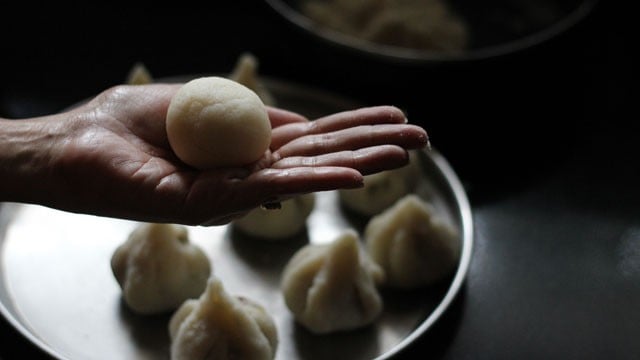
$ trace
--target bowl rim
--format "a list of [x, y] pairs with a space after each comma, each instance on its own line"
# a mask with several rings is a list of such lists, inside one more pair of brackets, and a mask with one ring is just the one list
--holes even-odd
[[591, 13], [600, 0], [582, 0], [579, 5], [566, 15], [543, 29], [513, 40], [500, 44], [486, 46], [456, 54], [406, 48], [391, 45], [381, 44], [361, 39], [318, 25], [283, 0], [265, 0], [272, 9], [291, 24], [328, 43], [336, 45], [344, 49], [386, 60], [398, 62], [418, 63], [433, 62], [461, 62], [483, 60], [513, 54], [546, 42], [563, 33], [579, 23]]

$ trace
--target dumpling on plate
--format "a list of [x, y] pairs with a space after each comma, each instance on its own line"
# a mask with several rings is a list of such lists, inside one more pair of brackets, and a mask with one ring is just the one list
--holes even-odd
[[372, 259], [384, 269], [386, 277], [385, 286], [403, 288], [413, 288], [433, 284], [443, 279], [452, 272], [459, 260], [461, 245], [457, 230], [440, 216], [434, 208], [415, 194], [408, 194], [391, 207], [380, 214], [370, 219], [364, 231], [364, 238], [367, 250]]
[[233, 80], [247, 87], [256, 93], [265, 105], [274, 106], [276, 105], [276, 101], [274, 95], [269, 91], [260, 78], [258, 73], [259, 61], [253, 54], [247, 52], [242, 54], [238, 59], [233, 70], [229, 75], [229, 79]]
[[414, 190], [419, 173], [418, 155], [416, 151], [409, 151], [410, 157], [409, 165], [399, 168], [375, 173], [364, 177], [364, 187], [355, 189], [340, 189], [338, 193], [341, 204], [346, 208], [358, 214], [368, 217], [378, 214], [392, 205], [401, 198]]
[[173, 310], [182, 304], [186, 299], [198, 297], [204, 289], [211, 272], [211, 267], [209, 259], [201, 248], [189, 241], [187, 227], [171, 224], [143, 223], [132, 231], [126, 241], [117, 248], [111, 257], [111, 269], [122, 290], [123, 299], [130, 309], [138, 313], [145, 314], [159, 313]]
[[353, 230], [347, 230], [329, 244], [309, 244], [297, 251], [284, 268], [281, 285], [285, 302], [297, 321], [313, 333], [320, 334], [350, 330], [366, 326], [374, 322], [383, 309], [383, 302], [376, 285], [383, 280], [384, 274], [381, 268], [370, 260], [365, 252], [361, 249], [358, 234]]
[[171, 360], [227, 360], [244, 359], [269, 360], [275, 357], [278, 344], [278, 335], [275, 323], [271, 316], [261, 305], [250, 299], [228, 294], [219, 278], [211, 277], [204, 293], [197, 299], [189, 299], [174, 313], [169, 322], [169, 332], [171, 343]]
[[150, 84], [153, 82], [153, 78], [151, 74], [145, 65], [141, 62], [136, 62], [132, 67], [127, 75], [126, 84], [131, 85], [139, 85]]
[[242, 218], [235, 219], [231, 224], [240, 232], [253, 237], [271, 240], [279, 240], [291, 238], [301, 233], [305, 228], [307, 219], [313, 210], [315, 203], [315, 193], [308, 193], [281, 202], [281, 208], [269, 210], [259, 207], [254, 209]]

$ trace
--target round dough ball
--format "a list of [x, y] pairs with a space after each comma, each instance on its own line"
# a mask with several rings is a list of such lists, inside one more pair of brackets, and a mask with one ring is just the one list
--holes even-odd
[[245, 86], [226, 78], [213, 76], [197, 78], [186, 83], [176, 92], [169, 105], [166, 121], [167, 136], [172, 149], [183, 162], [200, 169], [206, 169], [219, 167], [247, 165], [261, 158], [270, 145], [271, 139], [271, 126], [265, 106], [256, 93]]

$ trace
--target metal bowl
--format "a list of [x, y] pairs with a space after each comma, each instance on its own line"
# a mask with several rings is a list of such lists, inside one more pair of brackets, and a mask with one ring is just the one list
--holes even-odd
[[[371, 30], [373, 22], [371, 12], [378, 14], [392, 7], [391, 3], [401, 3], [401, 1], [393, 1], [363, 0], [351, 3], [347, 0], [332, 0], [323, 2], [318, 0], [265, 0], [275, 11], [296, 27], [322, 41], [363, 54], [394, 61], [417, 62], [447, 62], [485, 59], [517, 52], [547, 41], [566, 31], [578, 23], [590, 13], [598, 0], [492, 0], [479, 2], [455, 0], [422, 0], [421, 5], [437, 2], [445, 7], [448, 18], [452, 17], [458, 22], [453, 27], [459, 32], [462, 28], [465, 34], [443, 35], [451, 37], [440, 42], [440, 46], [408, 45], [400, 38], [407, 35], [400, 29], [400, 35], [393, 38], [406, 21], [397, 14], [392, 15], [396, 21], [385, 20], [387, 28], [381, 31]], [[439, 21], [437, 16], [427, 15], [434, 12], [425, 12], [417, 5], [402, 14], [413, 12], [412, 22]], [[309, 11], [309, 2], [322, 3], [324, 18], [319, 18], [318, 11]], [[359, 12], [356, 16], [343, 6], [326, 6], [338, 2], [345, 4], [357, 4], [359, 6], [347, 5]], [[464, 44], [446, 47], [456, 38], [460, 42], [459, 36], [464, 36]], [[450, 30], [440, 27], [439, 33], [429, 34], [434, 38]], [[433, 26], [424, 22], [417, 27], [428, 28]], [[379, 34], [376, 39], [364, 35], [373, 33]], [[362, 10], [366, 5], [369, 9], [366, 16]], [[363, 26], [368, 26], [367, 31], [363, 30]], [[366, 24], [359, 27], [355, 23]], [[374, 3], [379, 5], [372, 10]]]

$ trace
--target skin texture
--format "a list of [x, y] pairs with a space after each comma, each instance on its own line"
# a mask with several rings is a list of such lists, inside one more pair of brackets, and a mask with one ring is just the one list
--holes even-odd
[[361, 188], [364, 175], [405, 165], [408, 161], [407, 149], [424, 148], [429, 143], [425, 129], [407, 123], [404, 115], [399, 109], [389, 106], [370, 107], [330, 115], [310, 122], [301, 115], [277, 108], [268, 108], [272, 129], [272, 145], [258, 162], [245, 167], [201, 171], [188, 166], [176, 158], [168, 143], [165, 126], [166, 114], [170, 99], [182, 84], [151, 84], [134, 86], [120, 85], [106, 90], [87, 103], [69, 111], [42, 117], [17, 120], [0, 119], [0, 201], [32, 203], [68, 211], [151, 222], [168, 222], [189, 225], [214, 225], [225, 224], [261, 204], [285, 200], [299, 194], [343, 188]]

